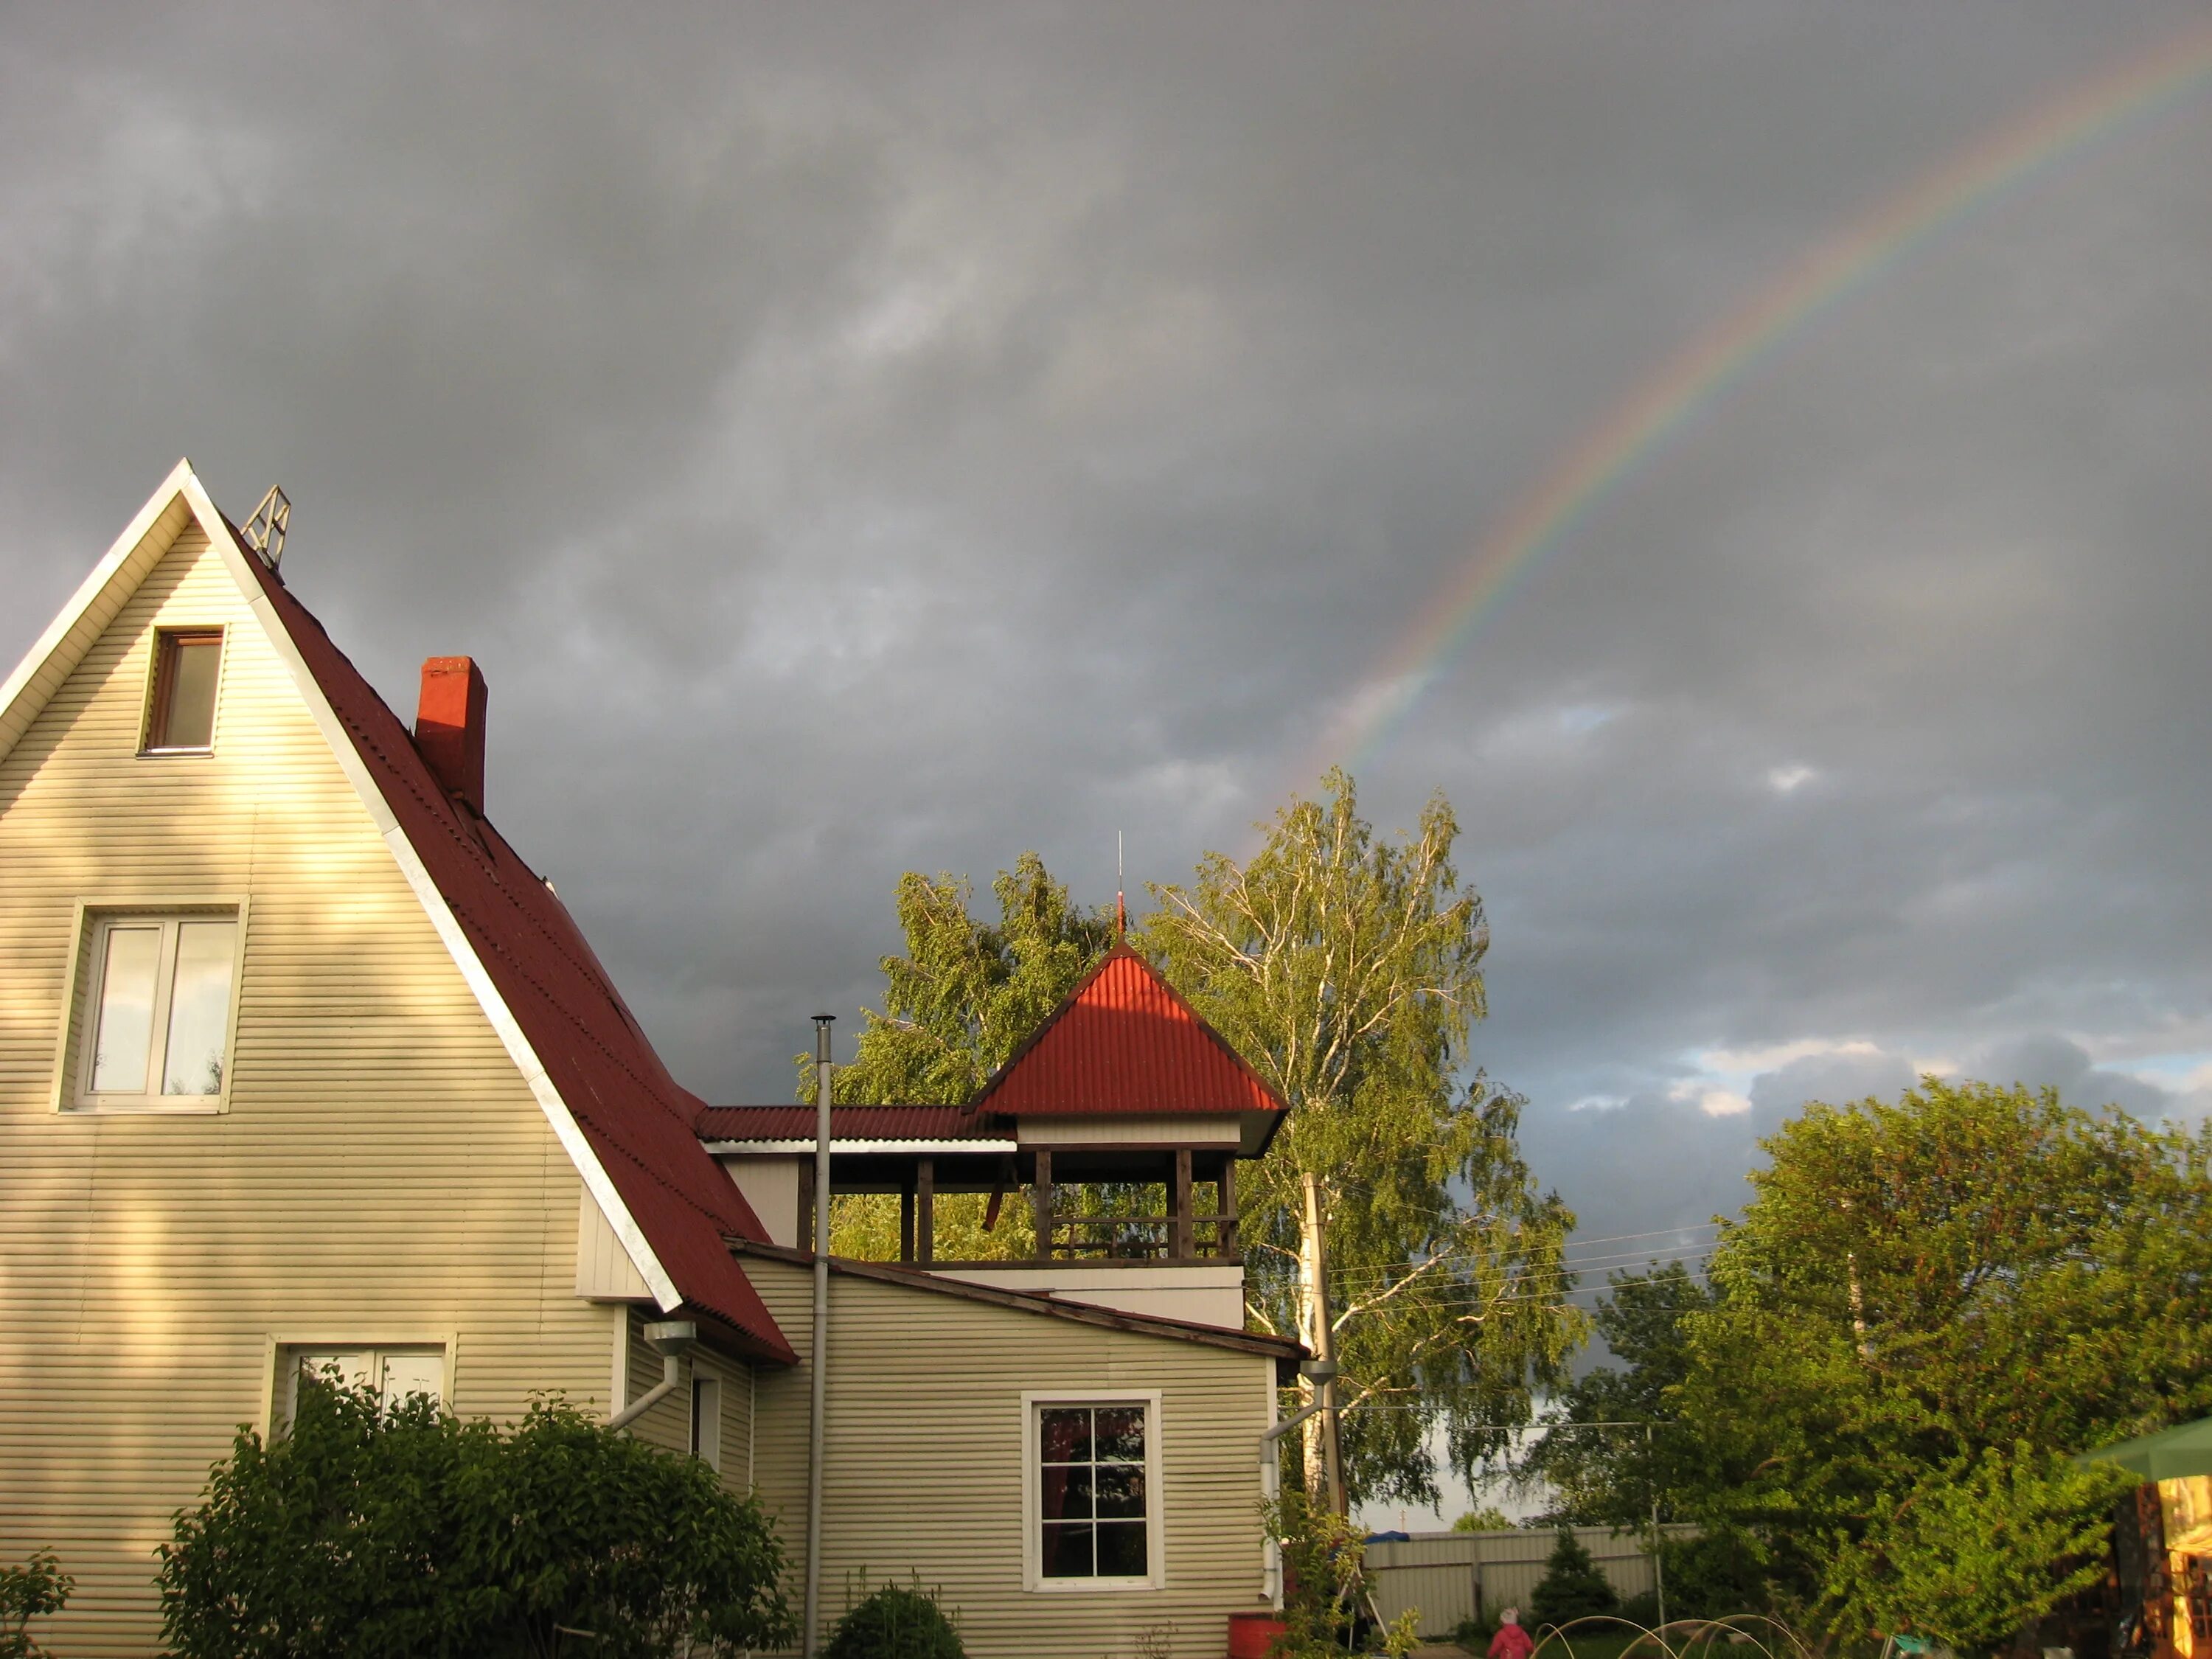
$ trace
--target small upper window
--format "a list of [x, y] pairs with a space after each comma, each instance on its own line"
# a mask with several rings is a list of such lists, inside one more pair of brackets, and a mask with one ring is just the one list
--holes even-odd
[[143, 753], [205, 751], [211, 748], [222, 637], [221, 629], [162, 629], [157, 634], [155, 674]]
[[100, 916], [91, 929], [91, 974], [85, 1012], [85, 1045], [79, 1065], [78, 1105], [146, 1108], [205, 1107], [217, 1103], [223, 1091], [236, 975], [239, 926], [236, 913]]

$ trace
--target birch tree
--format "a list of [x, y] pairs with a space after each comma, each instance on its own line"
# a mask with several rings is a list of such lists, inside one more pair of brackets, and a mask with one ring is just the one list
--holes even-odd
[[[1152, 887], [1158, 907], [1136, 940], [1169, 979], [1290, 1103], [1291, 1116], [1238, 1199], [1251, 1322], [1318, 1346], [1316, 1243], [1304, 1217], [1304, 1177], [1316, 1178], [1327, 1251], [1345, 1474], [1350, 1498], [1435, 1502], [1437, 1452], [1468, 1478], [1530, 1414], [1535, 1392], [1565, 1384], [1567, 1357], [1585, 1335], [1585, 1317], [1568, 1304], [1563, 1246], [1575, 1219], [1555, 1194], [1540, 1193], [1516, 1147], [1520, 1098], [1468, 1067], [1471, 1027], [1486, 1012], [1480, 965], [1489, 939], [1480, 897], [1462, 884], [1451, 858], [1459, 825], [1442, 793], [1431, 798], [1412, 836], [1382, 840], [1359, 815], [1352, 779], [1332, 770], [1317, 800], [1297, 799], [1278, 814], [1261, 848], [1246, 863], [1208, 853], [1190, 884]], [[1305, 1443], [1307, 1490], [1319, 1491], [1324, 1447], [1317, 1417]]]

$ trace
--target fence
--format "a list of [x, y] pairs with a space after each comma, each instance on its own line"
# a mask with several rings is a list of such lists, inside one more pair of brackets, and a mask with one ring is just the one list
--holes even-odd
[[[1419, 1607], [1422, 1635], [1448, 1635], [1463, 1620], [1510, 1606], [1526, 1607], [1558, 1539], [1554, 1529], [1529, 1528], [1474, 1533], [1439, 1532], [1416, 1534], [1408, 1540], [1369, 1544], [1365, 1559], [1377, 1610], [1387, 1622], [1408, 1607]], [[1624, 1599], [1655, 1590], [1656, 1579], [1645, 1532], [1617, 1532], [1603, 1528], [1577, 1528], [1572, 1530], [1616, 1591]], [[1670, 1540], [1695, 1535], [1695, 1526], [1674, 1523], [1660, 1529]]]

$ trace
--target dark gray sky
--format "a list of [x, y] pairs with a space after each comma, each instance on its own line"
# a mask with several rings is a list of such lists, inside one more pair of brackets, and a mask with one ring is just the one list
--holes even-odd
[[[1135, 886], [1249, 843], [1340, 712], [1518, 495], [1684, 343], [1764, 292], [1820, 240], [1984, 136], [2212, 13], [2157, 0], [1299, 5], [577, 8], [8, 7], [0, 36], [0, 657], [12, 663], [179, 453], [239, 517], [276, 481], [297, 503], [286, 575], [403, 713], [425, 654], [473, 653], [492, 685], [491, 809], [526, 856], [555, 878], [678, 1073], [712, 1097], [784, 1098], [809, 1012], [869, 998], [902, 869], [990, 873], [1030, 847], [1091, 901], [1110, 901], [1118, 828]], [[2076, 152], [1923, 244], [1759, 357], [1491, 613], [1358, 781], [1383, 827], [1447, 790], [1495, 930], [1482, 1060], [1529, 1096], [1527, 1146], [1596, 1237], [1695, 1223], [1738, 1202], [1753, 1138], [1808, 1097], [1893, 1090], [1919, 1067], [2059, 1083], [2074, 1098], [2197, 1114], [2212, 1085], [2205, 705], [2212, 594], [2212, 84]]]

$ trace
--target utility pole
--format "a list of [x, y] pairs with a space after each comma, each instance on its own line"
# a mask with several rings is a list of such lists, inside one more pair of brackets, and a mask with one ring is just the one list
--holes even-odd
[[830, 1288], [831, 1109], [835, 1066], [831, 1058], [833, 1014], [815, 1015], [817, 1035], [815, 1079], [817, 1097], [813, 1202], [813, 1296], [811, 1348], [809, 1357], [811, 1401], [803, 1647], [804, 1659], [814, 1659], [820, 1647], [820, 1574], [825, 1455], [826, 1369]]
[[1318, 1177], [1309, 1170], [1303, 1176], [1310, 1272], [1310, 1304], [1315, 1358], [1330, 1368], [1328, 1376], [1319, 1385], [1323, 1465], [1330, 1505], [1339, 1516], [1349, 1513], [1341, 1467], [1340, 1416], [1337, 1407], [1333, 1327], [1327, 1288], [1327, 1261]]
[[1657, 1473], [1654, 1451], [1654, 1425], [1648, 1420], [1645, 1425], [1647, 1444], [1647, 1470], [1651, 1487], [1651, 1550], [1655, 1579], [1657, 1617], [1660, 1630], [1663, 1632], [1667, 1623], [1662, 1553], [1660, 1529]]

